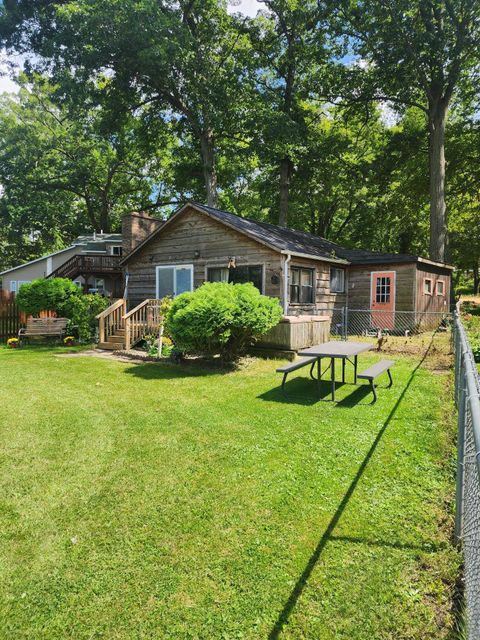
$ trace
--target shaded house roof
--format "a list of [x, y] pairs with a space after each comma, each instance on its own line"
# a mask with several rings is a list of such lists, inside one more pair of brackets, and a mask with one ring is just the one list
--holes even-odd
[[346, 249], [335, 243], [318, 236], [312, 234], [242, 217], [232, 213], [206, 206], [196, 202], [189, 202], [182, 207], [159, 229], [153, 233], [122, 260], [122, 264], [126, 263], [139, 251], [167, 228], [171, 222], [189, 206], [202, 212], [214, 219], [282, 253], [291, 254], [343, 264], [365, 264], [408, 263], [421, 261], [445, 267], [417, 256], [406, 254], [399, 254], [353, 249]]

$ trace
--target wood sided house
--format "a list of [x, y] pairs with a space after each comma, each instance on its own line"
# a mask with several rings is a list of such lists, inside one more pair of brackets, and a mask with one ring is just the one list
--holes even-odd
[[[395, 312], [448, 312], [449, 306], [452, 267], [412, 255], [348, 249], [314, 235], [253, 220], [189, 201], [162, 224], [145, 214], [134, 214], [133, 222], [139, 234], [134, 233], [130, 216], [124, 218], [123, 236], [126, 243], [121, 264], [125, 269], [125, 309], [146, 305], [148, 300], [193, 290], [206, 281], [251, 282], [264, 294], [278, 298], [284, 310], [284, 321], [266, 338], [266, 343], [295, 350], [328, 337], [333, 310], [342, 308], [369, 310], [374, 323], [385, 329], [395, 331]], [[303, 330], [292, 335], [291, 324], [303, 324]]]

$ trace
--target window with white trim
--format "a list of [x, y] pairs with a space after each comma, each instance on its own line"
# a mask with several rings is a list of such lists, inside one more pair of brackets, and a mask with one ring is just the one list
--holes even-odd
[[424, 295], [432, 295], [433, 290], [433, 286], [432, 279], [430, 278], [424, 278], [424, 290], [423, 288]]
[[330, 291], [334, 293], [345, 293], [345, 269], [330, 267]]
[[10, 292], [12, 293], [16, 293], [17, 291], [17, 281], [10, 281]]
[[115, 256], [122, 256], [122, 246], [120, 245], [113, 245], [115, 246], [111, 246], [111, 254]]
[[312, 304], [314, 301], [314, 269], [295, 267], [291, 267], [290, 272], [290, 302], [293, 303]]
[[436, 295], [439, 296], [445, 296], [445, 282], [442, 280], [438, 280], [436, 284]]
[[156, 267], [156, 297], [160, 299], [166, 296], [170, 296], [174, 297], [188, 291], [193, 291], [193, 265], [160, 265]]
[[17, 282], [17, 289], [20, 290], [21, 286], [25, 284], [28, 284], [32, 281], [28, 281], [20, 280], [18, 281]]

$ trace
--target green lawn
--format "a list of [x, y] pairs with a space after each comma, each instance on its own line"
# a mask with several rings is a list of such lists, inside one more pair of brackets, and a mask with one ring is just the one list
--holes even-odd
[[[378, 404], [369, 407], [369, 397], [347, 385], [339, 391], [340, 403], [316, 402], [313, 385], [303, 376], [288, 386], [304, 398], [292, 403], [283, 402], [273, 361], [252, 361], [234, 373], [188, 366], [125, 363], [88, 357], [58, 357], [59, 349], [27, 348], [17, 351], [0, 349], [0, 637], [11, 639], [268, 639], [358, 640], [447, 638], [452, 625], [451, 601], [460, 559], [450, 544], [453, 479], [453, 426], [449, 372], [417, 368], [420, 359], [396, 357], [394, 388], [380, 391]], [[363, 365], [379, 356], [360, 356]]]

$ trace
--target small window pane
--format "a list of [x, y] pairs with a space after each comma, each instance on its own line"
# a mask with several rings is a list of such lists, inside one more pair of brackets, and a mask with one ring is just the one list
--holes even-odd
[[192, 269], [189, 267], [176, 267], [176, 289], [175, 294], [179, 295], [184, 292], [192, 291]]
[[345, 291], [345, 273], [344, 269], [336, 268], [332, 267], [330, 271], [330, 288], [331, 292], [342, 293]]
[[432, 280], [430, 279], [425, 279], [424, 282], [424, 293], [427, 294], [431, 294], [432, 292]]
[[207, 280], [210, 282], [228, 282], [229, 278], [229, 269], [225, 267], [226, 268], [220, 267], [212, 267], [207, 269]]
[[253, 266], [248, 265], [244, 266], [240, 266], [229, 268], [229, 282], [231, 283], [240, 284], [250, 282], [261, 292], [262, 291], [263, 277], [263, 270], [262, 266], [256, 265]]
[[445, 290], [444, 281], [439, 280], [437, 283], [436, 287], [437, 289], [437, 295], [441, 296], [445, 295]]
[[314, 301], [314, 269], [303, 269], [299, 267], [292, 267], [290, 271], [290, 302], [295, 303], [312, 304]]
[[17, 290], [17, 282], [15, 281], [10, 281], [10, 292], [15, 293]]
[[162, 298], [166, 296], [174, 296], [174, 267], [169, 267], [167, 268], [161, 268], [157, 269], [157, 297]]

